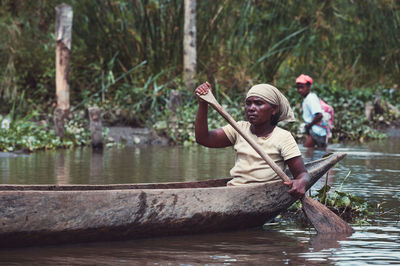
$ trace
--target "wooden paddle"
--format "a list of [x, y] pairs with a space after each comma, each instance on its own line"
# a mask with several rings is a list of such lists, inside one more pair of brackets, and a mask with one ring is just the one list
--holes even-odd
[[[354, 231], [347, 223], [335, 214], [324, 205], [318, 201], [306, 196], [304, 196], [301, 200], [303, 206], [303, 210], [308, 218], [316, 229], [318, 233], [334, 233], [349, 234]], [[204, 95], [196, 94], [202, 99], [208, 103], [219, 113], [224, 117], [227, 121], [256, 151], [281, 178], [285, 182], [292, 180], [283, 172], [283, 171], [261, 148], [256, 142], [252, 139], [240, 128], [238, 126], [236, 122], [222, 107], [217, 101], [210, 90]]]

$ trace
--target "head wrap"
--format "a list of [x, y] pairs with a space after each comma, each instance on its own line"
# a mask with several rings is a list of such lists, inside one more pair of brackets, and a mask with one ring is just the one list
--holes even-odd
[[255, 96], [263, 99], [269, 103], [278, 106], [278, 112], [280, 116], [278, 121], [288, 121], [292, 122], [296, 120], [293, 112], [287, 99], [278, 89], [271, 85], [267, 84], [259, 84], [252, 87], [248, 92], [246, 98], [253, 96]]
[[313, 81], [311, 77], [307, 75], [303, 74], [301, 74], [298, 78], [297, 76], [296, 83], [300, 83], [305, 84], [309, 82], [311, 85], [313, 82]]

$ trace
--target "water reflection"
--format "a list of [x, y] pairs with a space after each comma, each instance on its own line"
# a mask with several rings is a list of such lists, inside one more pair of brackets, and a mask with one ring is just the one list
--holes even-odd
[[200, 147], [131, 147], [122, 149], [114, 148], [106, 149], [102, 152], [86, 148], [70, 150], [46, 151], [38, 152], [25, 157], [0, 158], [1, 171], [0, 176], [1, 183], [6, 184], [104, 184], [127, 183], [142, 183], [201, 180], [227, 177], [234, 161], [234, 155], [231, 149], [208, 149]]
[[308, 259], [297, 255], [308, 251], [310, 247], [306, 242], [281, 232], [256, 230], [248, 230], [244, 231], [201, 235], [146, 239], [133, 241], [64, 246], [60, 247], [32, 248], [23, 249], [24, 257], [20, 257], [21, 250], [0, 251], [0, 261], [12, 265], [16, 262], [28, 265], [66, 265], [66, 261], [71, 265], [91, 265], [95, 260], [97, 265], [204, 265], [208, 264], [215, 265], [228, 265], [232, 264], [247, 265], [263, 264], [268, 265], [281, 264], [286, 261], [292, 264], [305, 264]]
[[345, 239], [349, 238], [349, 234], [317, 234], [312, 237], [311, 236], [310, 242], [313, 249], [313, 251], [320, 251], [324, 249], [339, 248], [341, 247], [340, 241], [347, 240]]
[[64, 152], [61, 152], [56, 154], [55, 159], [55, 164], [54, 162], [56, 179], [56, 184], [61, 185], [70, 183], [70, 174], [68, 162], [68, 157], [67, 159]]
[[99, 177], [102, 175], [103, 169], [103, 150], [101, 149], [96, 149], [92, 150], [90, 162], [90, 184], [97, 184], [101, 183], [101, 181]]

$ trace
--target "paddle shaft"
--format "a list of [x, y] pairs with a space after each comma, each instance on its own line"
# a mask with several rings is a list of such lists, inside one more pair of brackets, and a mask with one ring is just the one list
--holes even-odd
[[227, 121], [254, 149], [268, 164], [279, 176], [284, 182], [288, 182], [291, 180], [275, 162], [271, 159], [269, 155], [265, 153], [255, 141], [250, 137], [239, 127], [237, 123], [222, 107], [217, 101], [210, 90], [207, 94], [203, 95], [198, 94], [198, 96], [207, 102], [219, 113], [224, 117]]

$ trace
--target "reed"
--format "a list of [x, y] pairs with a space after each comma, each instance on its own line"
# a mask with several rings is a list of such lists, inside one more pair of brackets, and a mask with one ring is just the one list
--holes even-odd
[[[400, 83], [400, 63], [400, 4], [395, 1], [351, 1], [345, 0], [315, 1], [311, 0], [297, 1], [258, 1], [254, 0], [238, 1], [198, 1], [197, 14], [198, 81], [208, 80], [221, 87], [221, 92], [234, 98], [247, 90], [250, 84], [261, 82], [272, 82], [286, 92], [293, 84], [294, 78], [300, 73], [307, 73], [313, 76], [318, 83], [345, 89], [372, 87], [378, 84], [385, 87]], [[180, 80], [182, 71], [183, 1], [173, 0], [99, 0], [89, 1], [65, 0], [74, 10], [70, 80], [72, 108], [91, 101], [100, 103], [113, 102], [127, 106], [133, 98], [136, 115], [140, 117], [148, 106], [157, 112], [163, 112], [163, 105], [167, 101], [170, 89], [193, 90], [183, 86]], [[25, 91], [26, 109], [39, 109], [50, 113], [54, 99], [54, 52], [55, 48], [54, 29], [54, 8], [59, 2], [42, 0], [33, 1], [3, 0], [0, 9], [0, 98], [6, 103], [0, 109], [3, 113], [11, 108], [10, 103]], [[132, 95], [127, 103], [121, 95]], [[140, 98], [142, 92], [149, 97]], [[146, 121], [143, 116], [137, 121]]]

